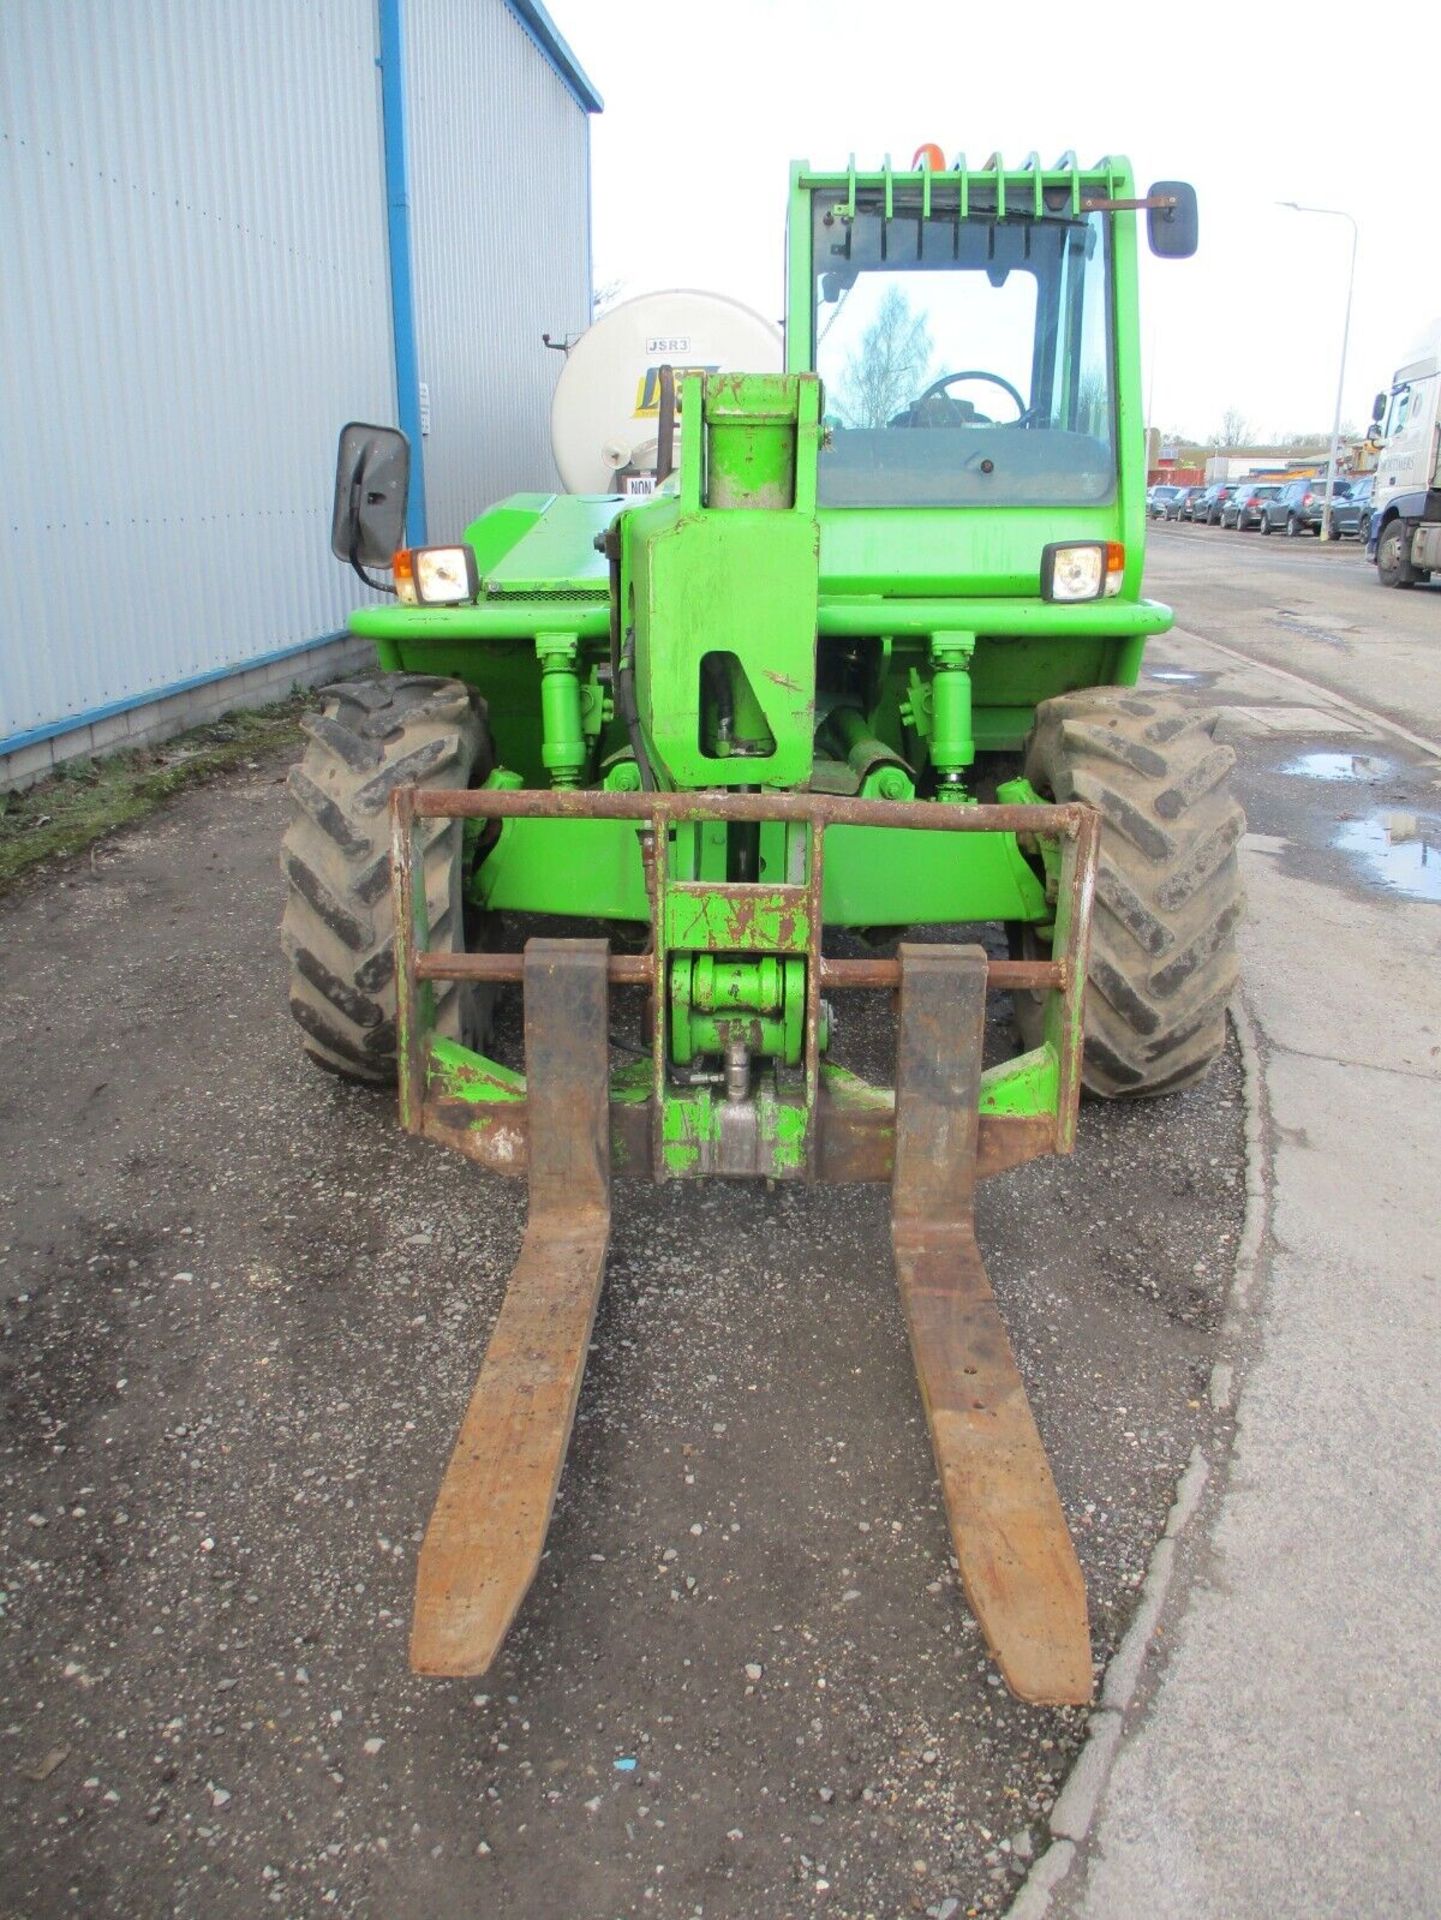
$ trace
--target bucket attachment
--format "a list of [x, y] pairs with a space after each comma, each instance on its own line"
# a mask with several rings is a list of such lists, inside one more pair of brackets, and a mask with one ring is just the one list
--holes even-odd
[[[897, 1279], [963, 1588], [1008, 1686], [1027, 1703], [1084, 1704], [1092, 1694], [1086, 1594], [1053, 1479], [976, 1241], [972, 1206], [978, 1177], [1073, 1145], [1078, 1094], [1087, 931], [1097, 852], [1097, 817], [1086, 807], [965, 807], [859, 801], [820, 795], [431, 792], [402, 788], [393, 797], [401, 1111], [405, 1125], [502, 1172], [529, 1172], [529, 1224], [421, 1550], [410, 1658], [419, 1673], [478, 1675], [492, 1662], [537, 1570], [571, 1431], [606, 1258], [611, 1167], [662, 1177], [768, 1171], [817, 1180], [890, 1180]], [[441, 817], [622, 819], [639, 831], [653, 921], [649, 953], [613, 956], [605, 940], [531, 940], [522, 955], [429, 952], [423, 891], [414, 885], [418, 822]], [[822, 952], [822, 834], [832, 825], [910, 827], [928, 834], [1022, 833], [1059, 842], [1049, 960], [991, 960], [980, 947], [902, 944], [895, 959], [836, 960]], [[796, 876], [775, 884], [705, 882], [668, 871], [681, 837], [695, 822], [751, 822], [774, 816], [804, 830]], [[435, 1034], [431, 981], [519, 981], [524, 990], [525, 1076]], [[825, 1063], [823, 989], [899, 990], [895, 1096]], [[1044, 1044], [1014, 1061], [982, 1071], [987, 984], [1045, 993]], [[776, 1063], [731, 1080], [708, 1069], [698, 1081], [744, 1143], [732, 1154], [726, 1128], [709, 1136], [689, 1060], [736, 1035], [737, 1023]], [[654, 1058], [608, 1072], [608, 996], [612, 984], [649, 992]], [[681, 992], [717, 972], [752, 995], [725, 1031], [704, 1024], [718, 996]], [[800, 985], [792, 1011], [748, 986], [751, 953]]]

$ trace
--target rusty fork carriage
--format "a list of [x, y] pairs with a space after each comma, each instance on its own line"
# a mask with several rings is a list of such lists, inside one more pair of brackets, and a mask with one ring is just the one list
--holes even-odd
[[[528, 1177], [529, 1221], [421, 1549], [410, 1658], [420, 1673], [481, 1674], [494, 1658], [538, 1567], [568, 1444], [606, 1262], [613, 1172], [663, 1179], [701, 1173], [773, 1174], [816, 1182], [889, 1181], [897, 1280], [964, 1591], [1008, 1685], [1023, 1701], [1079, 1704], [1091, 1699], [1092, 1671], [1085, 1588], [1043, 1446], [976, 1241], [973, 1213], [976, 1180], [1074, 1144], [1080, 1077], [1086, 949], [1098, 846], [1097, 818], [1087, 806], [902, 804], [812, 793], [445, 791], [400, 787], [392, 797], [401, 1116], [405, 1127], [502, 1173]], [[534, 817], [633, 821], [652, 915], [648, 951], [613, 954], [607, 940], [531, 938], [522, 952], [432, 951], [423, 888], [415, 883], [428, 821]], [[836, 958], [822, 952], [826, 832], [868, 828], [1017, 835], [1058, 850], [1050, 959], [993, 960], [978, 946], [901, 943], [895, 958]], [[680, 1125], [667, 1009], [675, 968], [757, 950], [757, 931], [800, 983], [795, 1068], [778, 1094], [717, 1101], [718, 1123], [701, 1139]], [[695, 881], [677, 873], [672, 848], [697, 823], [785, 823], [804, 849], [784, 883]], [[432, 984], [517, 982], [524, 992], [524, 1076], [435, 1033]], [[898, 1002], [895, 1090], [873, 1087], [824, 1060], [828, 994], [891, 988]], [[982, 1073], [987, 988], [1045, 994], [1044, 1045], [1000, 1072]], [[642, 987], [650, 997], [650, 1056], [611, 1072], [608, 1010], [612, 987]], [[1006, 1111], [1006, 1087], [1021, 1074], [1048, 1076], [1049, 1111]]]

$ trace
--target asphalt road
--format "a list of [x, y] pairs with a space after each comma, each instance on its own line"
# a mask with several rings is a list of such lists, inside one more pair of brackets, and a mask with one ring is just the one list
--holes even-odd
[[[1257, 1256], [1238, 1279], [1222, 1340], [1236, 1425], [1229, 1450], [1213, 1457], [1206, 1507], [1178, 1546], [1171, 1592], [1133, 1710], [1087, 1753], [1057, 1816], [1057, 1838], [1015, 1912], [1049, 1920], [1307, 1920], [1353, 1913], [1406, 1919], [1435, 1911], [1440, 1551], [1429, 1513], [1438, 1455], [1434, 1172], [1441, 1149], [1441, 1029], [1435, 985], [1441, 888], [1441, 750], [1434, 697], [1438, 592], [1386, 593], [1349, 550], [1287, 549], [1274, 568], [1231, 534], [1210, 550], [1183, 532], [1152, 544], [1151, 587], [1176, 603], [1183, 624], [1155, 647], [1151, 670], [1222, 703], [1221, 728], [1238, 741], [1250, 829], [1242, 850], [1251, 908], [1241, 939], [1264, 1205], [1248, 1222]], [[1278, 656], [1276, 615], [1286, 609], [1295, 624]], [[1234, 620], [1238, 577], [1254, 589]]]
[[1384, 589], [1356, 540], [1322, 543], [1310, 536], [1297, 539], [1154, 521], [1149, 536], [1146, 591], [1175, 605], [1182, 628], [1255, 661], [1295, 673], [1432, 740], [1441, 732], [1441, 584], [1423, 584], [1411, 589]]
[[[7, 962], [3, 1004], [3, 1581], [7, 1624], [0, 1664], [0, 1858], [8, 1913], [472, 1915], [882, 1915], [1004, 1908], [1082, 1733], [1083, 1715], [1021, 1709], [999, 1687], [955, 1586], [891, 1277], [883, 1193], [619, 1188], [610, 1274], [549, 1555], [500, 1663], [484, 1685], [414, 1680], [404, 1662], [415, 1545], [521, 1234], [521, 1192], [397, 1131], [387, 1099], [315, 1076], [292, 1045], [275, 945], [283, 768], [265, 766], [197, 794], [0, 907]], [[1194, 1444], [1217, 1439], [1205, 1391], [1240, 1210], [1239, 1073], [1229, 1060], [1206, 1089], [1154, 1107], [1085, 1110], [1078, 1155], [992, 1182], [982, 1197], [981, 1240], [1027, 1376], [1089, 1583], [1098, 1664], [1118, 1643], [1177, 1474]], [[1339, 688], [1416, 728], [1425, 705], [1387, 634], [1437, 617], [1434, 593], [1383, 594], [1358, 556], [1205, 530], [1159, 530], [1148, 581], [1197, 633]], [[1332, 828], [1341, 788], [1284, 772], [1296, 743], [1241, 733], [1248, 803]], [[1157, 673], [1256, 710], [1299, 694], [1165, 642]], [[879, 1015], [848, 1044], [882, 1058]]]

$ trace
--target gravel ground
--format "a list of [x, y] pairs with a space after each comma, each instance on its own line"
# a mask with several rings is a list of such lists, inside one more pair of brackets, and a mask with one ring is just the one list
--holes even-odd
[[[301, 1063], [285, 1011], [276, 942], [283, 767], [275, 762], [193, 794], [0, 906], [6, 962], [0, 1104], [4, 1641], [0, 1657], [0, 1856], [7, 1916], [303, 1914], [330, 1908], [359, 1917], [964, 1915], [1005, 1908], [1084, 1730], [1083, 1713], [1023, 1708], [1001, 1689], [957, 1589], [890, 1266], [886, 1194], [875, 1190], [617, 1187], [609, 1278], [549, 1551], [517, 1626], [485, 1682], [420, 1682], [405, 1667], [414, 1552], [522, 1231], [524, 1191], [398, 1132], [389, 1098], [329, 1081]], [[1204, 1089], [1152, 1106], [1086, 1109], [1074, 1160], [1032, 1164], [982, 1192], [981, 1235], [1088, 1577], [1098, 1663], [1122, 1635], [1176, 1476], [1211, 1418], [1204, 1390], [1242, 1201], [1239, 1072], [1229, 1057]], [[846, 1036], [852, 1058], [884, 1057], [877, 1010]]]

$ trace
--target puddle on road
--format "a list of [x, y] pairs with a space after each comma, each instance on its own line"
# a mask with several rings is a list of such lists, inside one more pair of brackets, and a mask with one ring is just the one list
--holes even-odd
[[1347, 822], [1336, 833], [1333, 844], [1359, 861], [1369, 879], [1379, 882], [1386, 890], [1429, 902], [1441, 902], [1441, 823], [1400, 812], [1369, 819]]
[[1342, 752], [1313, 751], [1302, 755], [1280, 768], [1285, 774], [1331, 782], [1342, 781], [1373, 781], [1386, 775], [1392, 770], [1390, 762], [1377, 756]]
[[1361, 631], [1356, 624], [1341, 616], [1329, 615], [1323, 612], [1276, 607], [1268, 624], [1292, 633], [1298, 633], [1334, 646], [1349, 648], [1349, 637]]
[[1170, 668], [1153, 668], [1147, 667], [1144, 676], [1148, 681], [1155, 681], [1184, 688], [1213, 686], [1219, 676], [1216, 672]]

